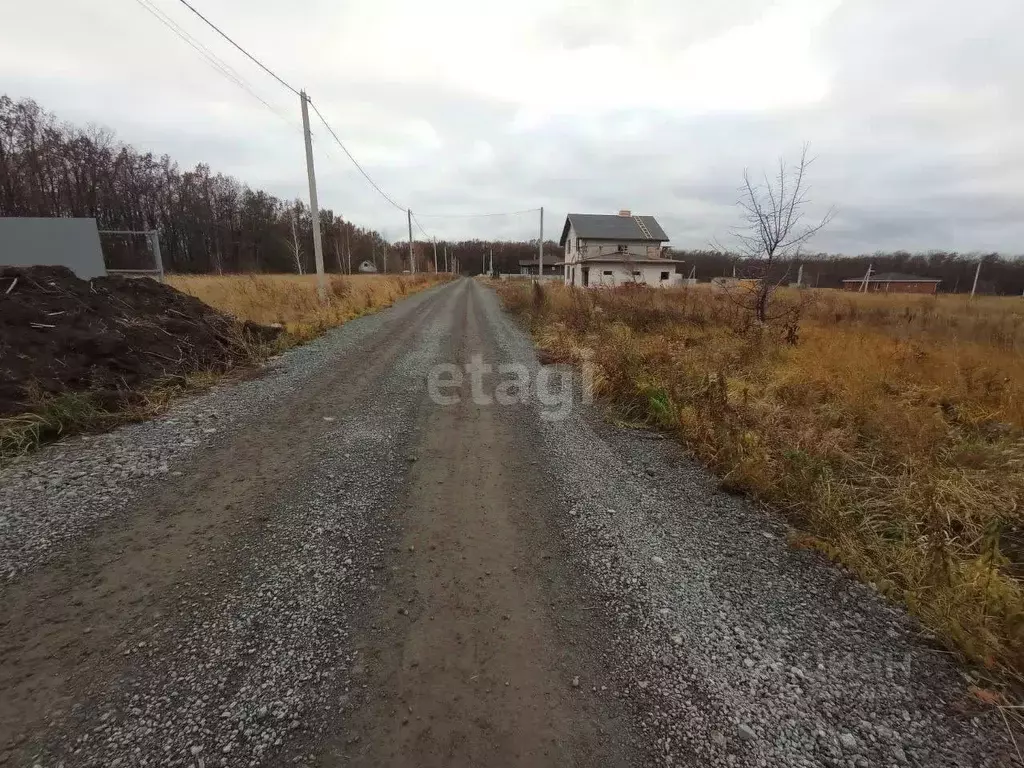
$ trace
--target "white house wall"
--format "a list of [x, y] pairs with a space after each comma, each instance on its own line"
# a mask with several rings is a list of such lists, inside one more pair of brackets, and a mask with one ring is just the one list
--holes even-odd
[[577, 239], [574, 228], [570, 225], [565, 247], [565, 261], [572, 262], [603, 256], [616, 255], [622, 253], [635, 258], [656, 258], [661, 255], [662, 247], [660, 243], [654, 243], [646, 241], [629, 241], [625, 242], [612, 240]]
[[[573, 267], [576, 269], [575, 285], [581, 285], [580, 264], [586, 260], [602, 256], [623, 256], [639, 259], [657, 258], [661, 255], [662, 247], [660, 243], [640, 242], [625, 242], [610, 240], [577, 239], [574, 227], [570, 224], [565, 247], [565, 263], [563, 276], [566, 284], [572, 284]], [[668, 281], [661, 281], [660, 274], [664, 269], [659, 265], [647, 265], [635, 264], [630, 267], [620, 264], [604, 265], [599, 270], [592, 266], [591, 271], [592, 280], [596, 271], [602, 273], [609, 270], [614, 273], [609, 276], [600, 274], [601, 279], [595, 284], [602, 285], [619, 285], [625, 282], [642, 282], [652, 285], [662, 285], [676, 281], [674, 274], [674, 265], [669, 265], [670, 277]], [[634, 279], [631, 270], [641, 271], [641, 275]]]
[[[575, 285], [582, 286], [582, 269], [585, 265], [589, 270], [588, 287], [613, 287], [629, 283], [646, 285], [654, 287], [663, 287], [680, 284], [682, 276], [674, 273], [675, 265], [610, 263], [600, 263], [591, 262], [566, 265], [565, 284], [572, 284], [573, 270], [575, 270]], [[662, 280], [662, 274], [668, 272], [668, 279]]]
[[579, 251], [574, 249], [574, 258], [583, 260], [597, 258], [602, 256], [625, 255], [629, 257], [642, 259], [657, 258], [661, 256], [661, 245], [657, 243], [639, 242], [627, 242], [584, 240]]

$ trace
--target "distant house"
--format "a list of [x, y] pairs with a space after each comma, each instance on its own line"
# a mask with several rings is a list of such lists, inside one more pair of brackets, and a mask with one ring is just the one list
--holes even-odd
[[[874, 274], [867, 278], [867, 284], [866, 288], [868, 292], [932, 294], [936, 293], [941, 280], [902, 273], [890, 272]], [[844, 279], [842, 282], [843, 290], [857, 292], [865, 289], [865, 277]]]
[[669, 239], [653, 216], [635, 216], [628, 210], [622, 210], [617, 215], [568, 213], [559, 242], [565, 253], [565, 260], [556, 264], [562, 268], [565, 284], [586, 287], [638, 284], [654, 286], [680, 285], [683, 277], [676, 273], [676, 265], [682, 262], [664, 257], [664, 245]]
[[[531, 260], [519, 260], [518, 264], [521, 275], [538, 275], [538, 259]], [[543, 271], [543, 275], [557, 275], [562, 274], [562, 267], [557, 264], [556, 260], [553, 258], [544, 262]]]
[[378, 271], [374, 263], [368, 260], [363, 260], [358, 266], [358, 273], [375, 273]]

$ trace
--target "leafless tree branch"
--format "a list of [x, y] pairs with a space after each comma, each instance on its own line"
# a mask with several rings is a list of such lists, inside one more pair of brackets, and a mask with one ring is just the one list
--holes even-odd
[[764, 172], [762, 183], [754, 183], [749, 170], [745, 170], [737, 204], [741, 211], [742, 225], [731, 232], [741, 254], [759, 262], [759, 280], [753, 308], [757, 321], [763, 323], [769, 319], [768, 306], [772, 294], [783, 280], [772, 281], [770, 277], [774, 263], [779, 259], [790, 258], [800, 253], [801, 248], [834, 218], [835, 209], [831, 208], [817, 223], [804, 224], [805, 211], [810, 202], [807, 173], [814, 160], [809, 154], [809, 144], [804, 143], [799, 159], [794, 165], [788, 165], [783, 157], [779, 158], [777, 177], [773, 180]]

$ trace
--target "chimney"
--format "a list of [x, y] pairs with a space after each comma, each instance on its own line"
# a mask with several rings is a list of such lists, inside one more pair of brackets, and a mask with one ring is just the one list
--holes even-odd
[[632, 215], [630, 210], [626, 209], [623, 209], [619, 211], [618, 215], [621, 216], [625, 217], [629, 217]]

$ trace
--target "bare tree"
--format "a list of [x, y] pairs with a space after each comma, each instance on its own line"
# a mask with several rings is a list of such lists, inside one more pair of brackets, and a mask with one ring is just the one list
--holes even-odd
[[351, 245], [348, 228], [346, 226], [345, 230], [346, 242], [346, 251], [347, 273], [350, 274], [352, 273], [352, 256]]
[[298, 274], [302, 275], [304, 272], [302, 264], [302, 250], [297, 229], [297, 219], [299, 215], [299, 205], [297, 202], [291, 218], [291, 224], [292, 242], [290, 246], [291, 253], [294, 259]]
[[640, 270], [637, 269], [637, 264], [634, 255], [627, 245], [626, 250], [621, 252], [622, 259], [624, 268], [628, 274], [628, 282], [634, 284], [643, 284], [644, 282]]
[[833, 207], [816, 223], [805, 223], [805, 210], [810, 201], [808, 197], [807, 172], [814, 160], [808, 156], [809, 144], [804, 144], [797, 164], [790, 166], [780, 157], [776, 176], [771, 180], [765, 172], [763, 183], [754, 183], [748, 170], [744, 170], [744, 183], [740, 190], [741, 196], [737, 203], [743, 212], [744, 225], [732, 233], [738, 244], [738, 250], [745, 258], [757, 260], [758, 281], [752, 295], [751, 307], [759, 324], [769, 320], [768, 308], [772, 294], [784, 278], [773, 278], [772, 267], [777, 261], [797, 258], [803, 245], [830, 222], [835, 212]]

